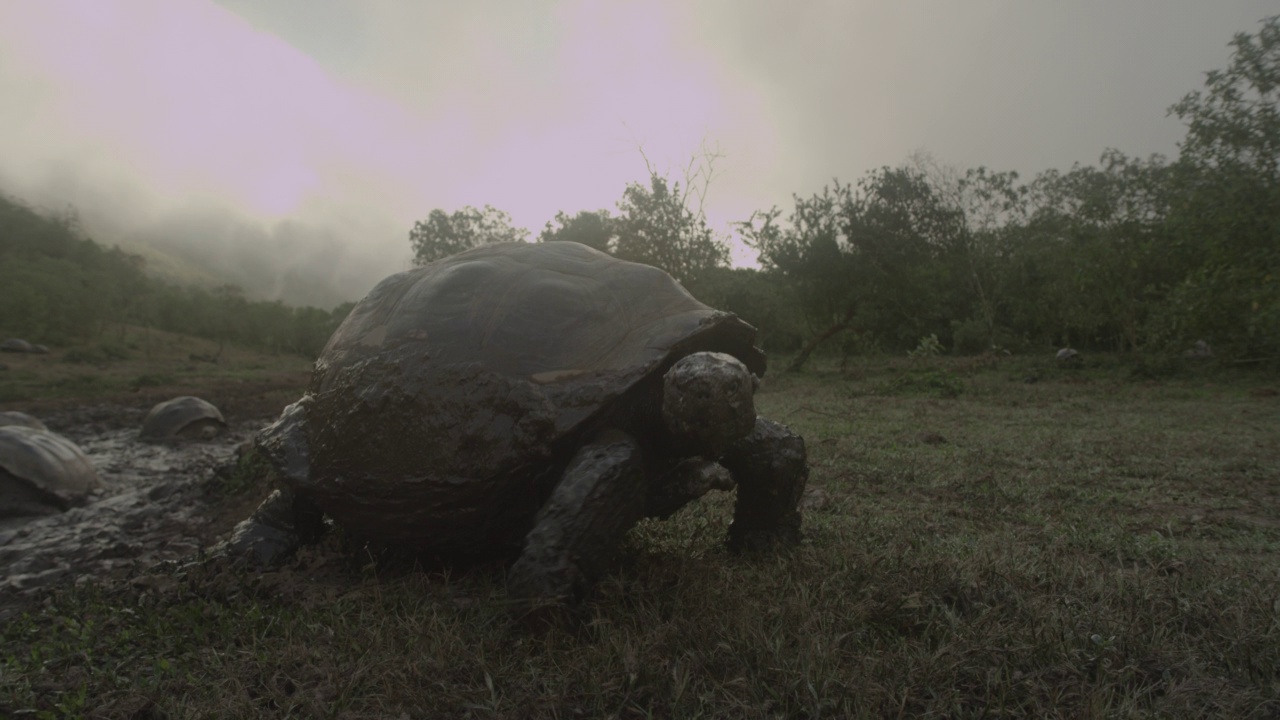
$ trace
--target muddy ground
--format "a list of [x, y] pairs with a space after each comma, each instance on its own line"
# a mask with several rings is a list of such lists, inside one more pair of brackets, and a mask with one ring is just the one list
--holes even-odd
[[[60, 584], [123, 580], [159, 563], [198, 558], [255, 508], [263, 492], [228, 493], [216, 471], [235, 461], [239, 449], [301, 392], [296, 376], [265, 383], [237, 383], [207, 388], [173, 387], [86, 403], [73, 401], [9, 403], [0, 409], [22, 410], [40, 418], [50, 428], [77, 443], [98, 469], [103, 486], [86, 505], [52, 516], [0, 520], [0, 620], [20, 610], [46, 589]], [[138, 441], [138, 431], [147, 412], [157, 402], [182, 394], [197, 394], [217, 404], [228, 421], [228, 429], [213, 440], [154, 444]]]

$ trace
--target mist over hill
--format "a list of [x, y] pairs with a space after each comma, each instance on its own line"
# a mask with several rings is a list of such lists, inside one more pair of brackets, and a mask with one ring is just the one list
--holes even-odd
[[205, 284], [211, 282], [238, 284], [252, 299], [279, 300], [289, 305], [329, 308], [344, 302], [361, 299], [382, 277], [410, 266], [406, 246], [405, 258], [398, 263], [383, 253], [363, 252], [363, 248], [385, 244], [360, 240], [369, 231], [351, 227], [345, 229], [297, 220], [284, 220], [268, 223], [246, 219], [226, 210], [202, 209], [171, 213], [131, 233], [121, 246], [156, 260], [152, 269], [158, 276], [171, 275], [174, 282]]
[[133, 330], [162, 330], [250, 348], [315, 357], [354, 303], [345, 301], [330, 308], [285, 305], [281, 300], [264, 300], [248, 296], [238, 285], [230, 283], [186, 260], [168, 263], [165, 272], [193, 270], [203, 282], [176, 282], [147, 270], [146, 259], [116, 246], [108, 247], [88, 236], [78, 215], [68, 211], [52, 213], [0, 194], [0, 314], [0, 337], [12, 337], [52, 346], [91, 340], [98, 346], [80, 360], [96, 363], [127, 356], [140, 348], [127, 338]]
[[381, 278], [411, 266], [406, 228], [397, 227], [395, 222], [334, 212], [271, 220], [253, 217], [214, 202], [194, 202], [159, 209], [154, 199], [115, 183], [95, 183], [50, 173], [36, 186], [0, 181], [0, 193], [41, 211], [73, 219], [81, 233], [107, 247], [117, 246], [144, 259], [148, 276], [176, 284], [210, 288], [229, 284], [241, 287], [247, 299], [281, 301], [288, 305], [328, 308], [363, 297]]

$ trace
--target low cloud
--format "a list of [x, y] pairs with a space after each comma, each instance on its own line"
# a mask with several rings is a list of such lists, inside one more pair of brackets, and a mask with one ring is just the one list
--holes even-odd
[[1038, 5], [1006, 0], [953, 3], [812, 3], [786, 8], [766, 0], [511, 3], [491, 1], [316, 3], [293, 0], [43, 0], [0, 5], [0, 89], [7, 101], [0, 117], [0, 189], [55, 210], [73, 204], [97, 239], [169, 255], [263, 297], [318, 304], [361, 296], [380, 277], [409, 265], [408, 229], [433, 209], [492, 204], [535, 233], [558, 212], [612, 208], [627, 183], [644, 179], [647, 162], [675, 177], [705, 142], [723, 152], [705, 209], [717, 229], [838, 178], [848, 181], [924, 148], [945, 163], [1033, 172], [1093, 160], [1108, 146], [1133, 154], [1174, 153], [1183, 129], [1163, 111], [1227, 60], [1226, 42], [1274, 9], [1264, 0]]

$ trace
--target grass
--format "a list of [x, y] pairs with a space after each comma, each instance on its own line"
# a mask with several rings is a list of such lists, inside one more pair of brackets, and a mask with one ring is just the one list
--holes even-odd
[[52, 349], [48, 355], [0, 354], [0, 409], [27, 409], [49, 405], [107, 401], [130, 403], [151, 398], [207, 392], [211, 389], [251, 385], [264, 392], [283, 391], [278, 399], [296, 395], [306, 383], [312, 361], [296, 355], [271, 355], [203, 339], [130, 326], [110, 328], [98, 339]]
[[762, 413], [787, 423], [807, 437], [815, 507], [806, 512], [806, 541], [792, 552], [739, 558], [721, 547], [733, 502], [723, 493], [691, 506], [666, 523], [645, 522], [633, 532], [617, 564], [586, 602], [536, 626], [512, 622], [498, 567], [461, 573], [378, 564], [342, 551], [336, 538], [275, 573], [247, 574], [213, 563], [157, 570], [122, 586], [66, 588], [0, 629], [0, 714], [14, 717], [649, 718], [979, 718], [1280, 718], [1280, 450], [1274, 377], [1185, 373], [1157, 380], [1134, 380], [1122, 364], [1065, 371], [1015, 360], [875, 362], [769, 378], [757, 398]]

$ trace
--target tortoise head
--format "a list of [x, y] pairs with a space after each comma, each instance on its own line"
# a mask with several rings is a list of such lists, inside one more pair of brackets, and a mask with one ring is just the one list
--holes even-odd
[[665, 423], [681, 444], [708, 458], [717, 458], [731, 443], [751, 433], [756, 420], [753, 397], [759, 381], [740, 360], [730, 355], [716, 352], [697, 352], [684, 357], [673, 365], [664, 376], [664, 390], [662, 408]]

